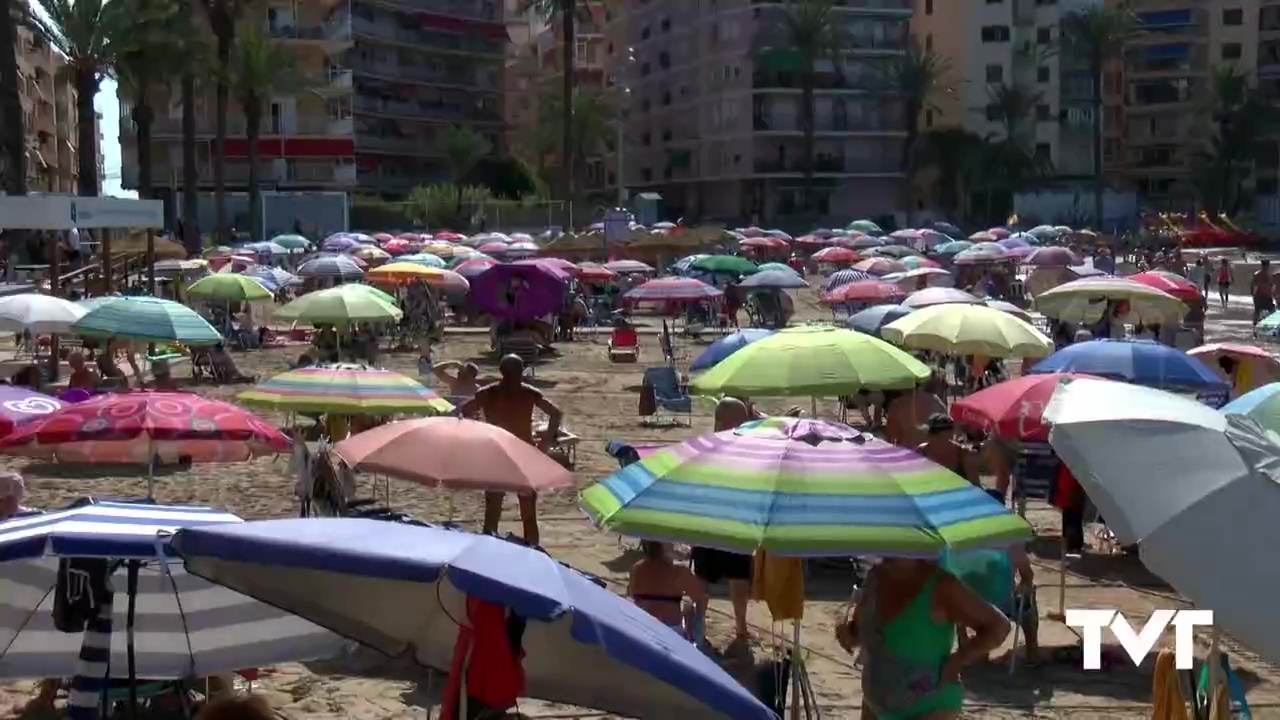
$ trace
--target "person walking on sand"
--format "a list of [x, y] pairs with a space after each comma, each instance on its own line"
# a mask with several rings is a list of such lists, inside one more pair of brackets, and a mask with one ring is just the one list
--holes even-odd
[[1257, 325], [1260, 320], [1275, 310], [1275, 304], [1273, 296], [1273, 280], [1269, 259], [1263, 258], [1259, 269], [1254, 273], [1251, 283], [1251, 292], [1253, 304], [1253, 315], [1252, 324]]
[[[499, 362], [500, 380], [480, 389], [457, 410], [461, 417], [468, 417], [480, 412], [486, 422], [506, 430], [520, 439], [545, 450], [548, 438], [555, 439], [559, 433], [563, 412], [537, 389], [523, 381], [524, 361], [516, 355], [506, 355]], [[539, 533], [536, 515], [536, 494], [527, 494], [518, 497], [525, 542], [534, 546], [539, 545]], [[486, 491], [483, 532], [496, 534], [501, 516], [504, 493], [500, 491]], [[547, 427], [540, 442], [534, 442], [533, 413], [536, 408], [547, 416]]]

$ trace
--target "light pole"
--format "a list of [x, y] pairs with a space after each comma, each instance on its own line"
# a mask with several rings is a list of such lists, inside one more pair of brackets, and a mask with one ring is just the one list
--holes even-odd
[[628, 199], [625, 178], [625, 120], [628, 112], [631, 89], [627, 86], [625, 79], [631, 66], [635, 61], [634, 48], [628, 47], [622, 62], [621, 72], [614, 79], [618, 94], [618, 110], [616, 124], [616, 136], [615, 141], [617, 196], [616, 203], [619, 208], [625, 207]]

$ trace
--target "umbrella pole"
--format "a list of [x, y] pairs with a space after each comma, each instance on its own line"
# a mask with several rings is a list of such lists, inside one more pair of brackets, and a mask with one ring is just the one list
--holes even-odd
[[1211, 707], [1217, 688], [1224, 680], [1222, 673], [1220, 646], [1221, 633], [1219, 627], [1215, 624], [1212, 631], [1210, 648], [1206, 660], [1208, 664], [1208, 683], [1206, 693], [1206, 706]]
[[1059, 585], [1058, 586], [1058, 611], [1053, 619], [1065, 621], [1066, 569], [1067, 547], [1067, 542], [1065, 536], [1065, 532], [1063, 532], [1060, 539]]
[[147, 489], [147, 499], [154, 502], [154, 469], [155, 465], [154, 440], [150, 440], [148, 446], [148, 466]]
[[135, 639], [135, 620], [140, 560], [129, 560], [127, 568], [127, 591], [128, 595], [127, 604], [126, 629], [127, 667], [129, 683], [129, 716], [131, 720], [137, 717], [137, 708], [138, 704], [137, 689]]

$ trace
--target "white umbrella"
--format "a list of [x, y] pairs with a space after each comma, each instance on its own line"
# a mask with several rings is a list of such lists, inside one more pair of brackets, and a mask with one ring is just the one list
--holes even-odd
[[1122, 544], [1140, 543], [1140, 554], [1145, 566], [1198, 606], [1215, 612], [1215, 622], [1271, 662], [1280, 661], [1280, 618], [1274, 610], [1274, 599], [1280, 596], [1280, 575], [1263, 556], [1280, 538], [1275, 519], [1280, 513], [1280, 437], [1247, 417], [1223, 414], [1196, 401], [1158, 390], [1106, 380], [1081, 379], [1062, 386], [1054, 395], [1043, 414], [1052, 425], [1049, 442], [1082, 485]]
[[0, 329], [19, 332], [25, 330], [38, 334], [64, 332], [87, 313], [87, 309], [73, 302], [52, 296], [33, 293], [25, 293], [0, 299]]

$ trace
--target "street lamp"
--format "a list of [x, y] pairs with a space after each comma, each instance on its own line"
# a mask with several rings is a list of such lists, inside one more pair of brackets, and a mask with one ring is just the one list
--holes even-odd
[[629, 69], [635, 61], [634, 47], [627, 47], [625, 56], [622, 61], [621, 72], [613, 78], [618, 92], [618, 110], [616, 124], [615, 152], [616, 156], [617, 205], [625, 208], [627, 201], [627, 191], [625, 181], [625, 121], [630, 100], [631, 90], [626, 84], [625, 79]]

